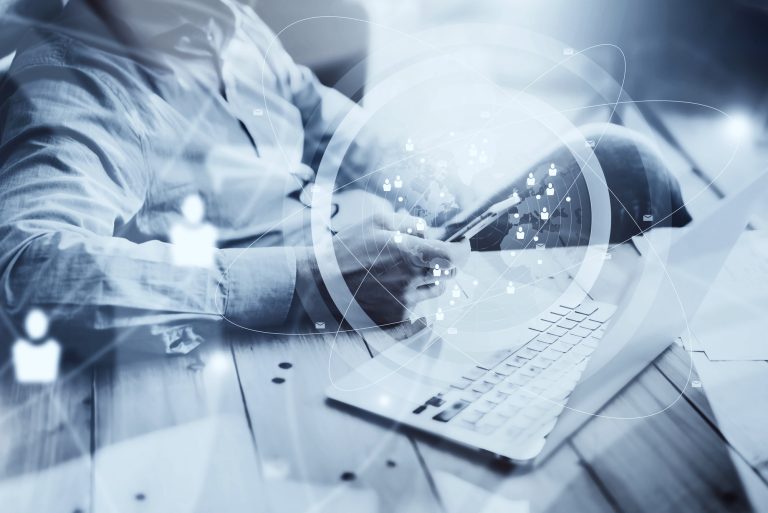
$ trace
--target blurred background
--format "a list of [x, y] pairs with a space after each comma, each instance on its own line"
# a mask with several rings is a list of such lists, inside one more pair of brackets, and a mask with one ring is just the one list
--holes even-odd
[[[624, 100], [635, 100], [635, 105], [619, 105], [617, 111], [575, 110], [568, 116], [575, 125], [606, 120], [633, 128], [652, 136], [680, 181], [691, 180], [691, 170], [703, 183], [682, 184], [689, 197], [704, 189], [718, 198], [735, 188], [768, 160], [768, 74], [762, 65], [768, 55], [768, 3], [758, 0], [505, 0], [241, 0], [251, 4], [278, 36], [295, 60], [310, 67], [324, 83], [363, 103], [365, 92], [396, 71], [414, 57], [402, 55], [411, 35], [472, 23], [491, 23], [526, 30], [584, 54], [572, 64], [594, 62], [599, 68], [584, 68], [581, 76], [602, 77], [604, 84], [573, 84], [573, 76], [552, 77], [535, 92], [536, 97], [563, 111], [617, 99], [607, 92], [623, 81]], [[15, 43], [30, 23], [44, 23], [54, 18], [63, 0], [0, 0], [0, 75], [10, 64]], [[511, 90], [527, 85], [538, 69], [529, 65], [535, 60], [510, 57], [505, 64], [490, 59], [479, 66], [494, 82]], [[552, 62], [559, 53], [536, 63]], [[615, 84], [604, 83], [611, 75]]]
[[[732, 105], [757, 114], [764, 120], [768, 112], [767, 73], [762, 65], [768, 56], [768, 4], [761, 0], [578, 0], [375, 0], [243, 0], [252, 4], [267, 23], [277, 32], [304, 18], [337, 16], [370, 21], [373, 25], [340, 19], [310, 20], [285, 30], [280, 38], [296, 60], [312, 67], [325, 83], [333, 84], [376, 46], [376, 31], [388, 27], [410, 32], [441, 25], [476, 21], [517, 25], [559, 39], [577, 49], [608, 42], [621, 46], [629, 63], [626, 89], [632, 97], [655, 95], [670, 97], [678, 96], [694, 101]], [[0, 52], [8, 56], [23, 27], [18, 18], [43, 21], [54, 17], [63, 0], [0, 0]], [[607, 52], [605, 61], [599, 63], [619, 76], [622, 70], [613, 53]], [[354, 96], [356, 90], [349, 84], [344, 92]], [[360, 86], [366, 78], [361, 74], [357, 77]]]
[[[332, 84], [372, 49], [376, 50], [377, 32], [389, 27], [409, 32], [455, 23], [486, 22], [516, 25], [560, 40], [577, 49], [601, 43], [612, 43], [622, 48], [628, 62], [626, 90], [632, 98], [677, 98], [752, 112], [763, 127], [768, 111], [768, 73], [761, 64], [768, 58], [768, 4], [759, 0], [583, 0], [577, 2], [562, 0], [335, 0], [324, 2], [309, 0], [259, 0], [254, 4], [260, 15], [277, 31], [306, 17], [335, 15], [369, 20], [374, 26], [345, 20], [314, 20], [301, 23], [302, 30], [287, 29], [280, 37], [294, 58], [312, 67], [326, 83]], [[590, 53], [591, 57], [621, 80], [622, 64], [614, 51]]]

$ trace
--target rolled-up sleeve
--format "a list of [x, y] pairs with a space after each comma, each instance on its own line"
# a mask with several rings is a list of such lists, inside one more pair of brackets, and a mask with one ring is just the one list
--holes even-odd
[[137, 108], [107, 77], [64, 65], [37, 63], [14, 69], [0, 92], [0, 221], [0, 306], [18, 319], [31, 307], [43, 307], [55, 321], [75, 323], [79, 327], [105, 329], [200, 319], [219, 320], [224, 314], [251, 327], [271, 326], [283, 322], [293, 296], [296, 265], [290, 248], [217, 249], [214, 267], [206, 268], [174, 266], [170, 244], [159, 241], [136, 243], [116, 235], [143, 207], [152, 178], [145, 154], [146, 145]]
[[296, 281], [296, 257], [292, 247], [273, 247], [271, 248], [227, 249], [219, 251], [219, 260], [223, 277], [225, 300], [224, 313], [228, 321], [243, 327], [266, 326], [278, 324], [286, 319], [294, 293]]

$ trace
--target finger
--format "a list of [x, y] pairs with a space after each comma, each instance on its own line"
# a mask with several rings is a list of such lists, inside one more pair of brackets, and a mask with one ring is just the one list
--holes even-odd
[[420, 269], [421, 272], [415, 277], [410, 280], [410, 283], [415, 286], [430, 285], [441, 284], [448, 281], [452, 278], [452, 274], [449, 270], [449, 275], [445, 275], [441, 269], [440, 276], [435, 276], [431, 269]]
[[424, 238], [424, 233], [426, 230], [426, 222], [425, 220], [407, 213], [406, 211], [401, 210], [396, 212], [393, 220], [395, 228], [400, 231], [417, 237]]
[[405, 298], [409, 304], [421, 302], [439, 297], [445, 293], [445, 286], [442, 281], [439, 286], [431, 285], [424, 285], [408, 291], [405, 294]]
[[393, 218], [395, 214], [392, 213], [376, 212], [367, 219], [365, 224], [377, 228], [381, 228], [387, 230], [395, 230], [395, 223], [393, 222]]
[[462, 254], [465, 250], [461, 245], [428, 239], [423, 239], [411, 236], [404, 236], [401, 246], [401, 250], [413, 265], [428, 268], [433, 268], [437, 265], [439, 270], [453, 267], [455, 260], [461, 258]]
[[452, 253], [452, 257], [451, 259], [455, 267], [461, 267], [467, 264], [471, 253], [471, 248], [469, 240], [461, 240], [463, 241], [449, 243], [451, 248]]

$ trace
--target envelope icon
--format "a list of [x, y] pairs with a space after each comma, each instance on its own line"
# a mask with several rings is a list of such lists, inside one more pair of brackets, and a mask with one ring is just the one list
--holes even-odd
[[536, 250], [544, 250], [545, 248], [545, 244], [541, 243], [537, 243], [536, 246]]
[[644, 216], [643, 214], [643, 221], [648, 222], [653, 222], [653, 215], [649, 214], [645, 214]]
[[316, 323], [315, 321], [315, 328], [319, 330], [327, 328], [325, 322], [321, 321], [317, 321]]

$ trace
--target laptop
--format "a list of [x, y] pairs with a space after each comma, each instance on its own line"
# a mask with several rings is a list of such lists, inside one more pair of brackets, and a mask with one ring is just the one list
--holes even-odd
[[[712, 211], [683, 228], [653, 230], [635, 239], [641, 254], [634, 279], [617, 305], [594, 301], [587, 293], [562, 295], [538, 317], [501, 333], [492, 341], [479, 337], [459, 343], [452, 337], [442, 337], [429, 327], [405, 341], [393, 344], [345, 376], [335, 377], [326, 391], [328, 398], [475, 449], [481, 449], [517, 462], [535, 463], [544, 459], [577, 430], [678, 337], [683, 334], [745, 226], [752, 206], [768, 187], [767, 173], [717, 203]], [[466, 350], [474, 344], [482, 350], [476, 352]]]

